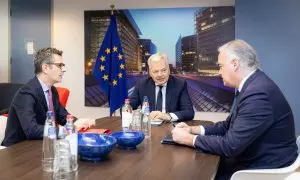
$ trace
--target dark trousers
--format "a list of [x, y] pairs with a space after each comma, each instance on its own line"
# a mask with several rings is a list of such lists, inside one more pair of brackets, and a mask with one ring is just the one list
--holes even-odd
[[234, 159], [223, 158], [221, 157], [217, 173], [215, 179], [216, 180], [229, 180], [233, 174], [237, 171], [246, 169], [248, 168], [244, 165], [243, 165], [236, 163], [236, 160]]

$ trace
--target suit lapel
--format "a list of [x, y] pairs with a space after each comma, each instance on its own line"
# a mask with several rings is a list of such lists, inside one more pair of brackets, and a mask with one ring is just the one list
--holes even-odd
[[247, 88], [248, 85], [252, 83], [251, 82], [255, 79], [255, 77], [262, 73], [260, 70], [255, 70], [257, 71], [253, 73], [246, 81], [243, 86], [241, 91], [238, 96], [236, 101], [236, 105], [235, 105], [233, 110], [231, 114], [231, 123], [233, 123], [236, 118], [237, 114], [237, 109], [239, 108], [237, 108], [240, 102], [241, 98], [242, 97], [244, 92]]
[[41, 85], [39, 82], [39, 79], [38, 81], [37, 77], [35, 77], [35, 82], [37, 90], [38, 96], [39, 98], [42, 102], [43, 107], [47, 110], [48, 109], [47, 102], [45, 98], [45, 95]]
[[246, 81], [244, 84], [240, 93], [240, 97], [242, 93], [243, 95], [243, 93], [249, 84], [258, 76], [263, 72], [259, 70], [256, 70]]
[[236, 105], [234, 108], [234, 111], [232, 112], [236, 112], [238, 104], [240, 103], [240, 100], [244, 93], [244, 92], [247, 88], [249, 84], [251, 84], [252, 81], [260, 74], [261, 74], [261, 71], [259, 70], [257, 70], [251, 75], [250, 76], [246, 81], [243, 86], [240, 93], [239, 94], [237, 98]]
[[150, 91], [148, 99], [150, 107], [150, 112], [154, 110], [155, 110], [155, 106], [156, 98], [155, 89], [156, 87], [154, 81], [152, 79], [152, 77], [149, 82], [149, 83], [148, 87], [145, 88], [149, 88], [149, 92]]
[[172, 88], [174, 88], [174, 81], [172, 77], [173, 76], [169, 76], [169, 79], [167, 84], [166, 95], [166, 99], [165, 106], [166, 112], [169, 112], [171, 100], [173, 95], [174, 91], [172, 91]]
[[53, 107], [54, 111], [56, 111], [56, 107], [59, 107], [59, 102], [58, 93], [55, 87], [56, 86], [52, 86], [51, 88], [52, 92], [52, 99]]

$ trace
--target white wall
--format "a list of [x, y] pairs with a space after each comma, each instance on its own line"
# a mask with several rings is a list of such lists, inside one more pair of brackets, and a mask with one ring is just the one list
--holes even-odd
[[10, 67], [9, 63], [10, 51], [10, 45], [9, 43], [10, 35], [9, 31], [10, 27], [9, 22], [10, 24], [9, 17], [9, 0], [0, 0], [0, 83], [7, 82], [11, 81], [10, 80]]
[[[111, 0], [65, 0], [53, 0], [52, 35], [52, 46], [63, 50], [64, 52], [63, 57], [67, 65], [67, 71], [64, 76], [61, 86], [69, 88], [71, 92], [67, 106], [68, 110], [72, 113], [80, 117], [86, 117], [97, 118], [109, 115], [109, 110], [105, 108], [91, 107], [85, 107], [84, 104], [84, 10], [100, 10], [109, 9], [112, 2]], [[184, 0], [186, 1], [178, 0], [116, 0], [114, 1], [115, 8], [120, 9], [147, 8], [185, 7], [192, 7], [234, 5], [234, 0], [208, 0], [204, 2], [201, 0]], [[227, 113], [196, 113], [196, 119], [222, 120], [226, 118]]]

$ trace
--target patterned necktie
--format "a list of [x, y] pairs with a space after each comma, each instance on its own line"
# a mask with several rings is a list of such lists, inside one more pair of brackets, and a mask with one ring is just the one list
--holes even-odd
[[231, 107], [230, 112], [230, 114], [233, 113], [234, 110], [238, 99], [239, 93], [238, 89], [235, 93], [234, 100]]
[[52, 111], [53, 112], [53, 116], [54, 122], [57, 128], [58, 126], [58, 125], [56, 121], [54, 108], [53, 103], [52, 93], [51, 88], [47, 90], [48, 94], [48, 101], [49, 105], [48, 110]]
[[51, 89], [46, 90], [48, 91], [48, 101], [49, 105], [48, 109], [54, 113], [53, 102], [52, 97], [52, 93]]
[[163, 86], [157, 86], [159, 87], [159, 91], [157, 96], [156, 107], [155, 109], [159, 111], [162, 111], [162, 90]]

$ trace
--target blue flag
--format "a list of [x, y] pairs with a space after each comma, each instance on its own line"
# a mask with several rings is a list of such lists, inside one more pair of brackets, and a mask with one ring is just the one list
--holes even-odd
[[93, 74], [99, 82], [101, 88], [105, 93], [108, 98], [110, 110], [110, 117], [114, 111], [121, 107], [123, 105], [125, 100], [128, 96], [126, 81], [126, 75], [125, 60], [117, 30], [117, 26], [115, 17], [113, 14], [110, 19], [110, 24], [108, 28], [101, 46], [93, 69]]

